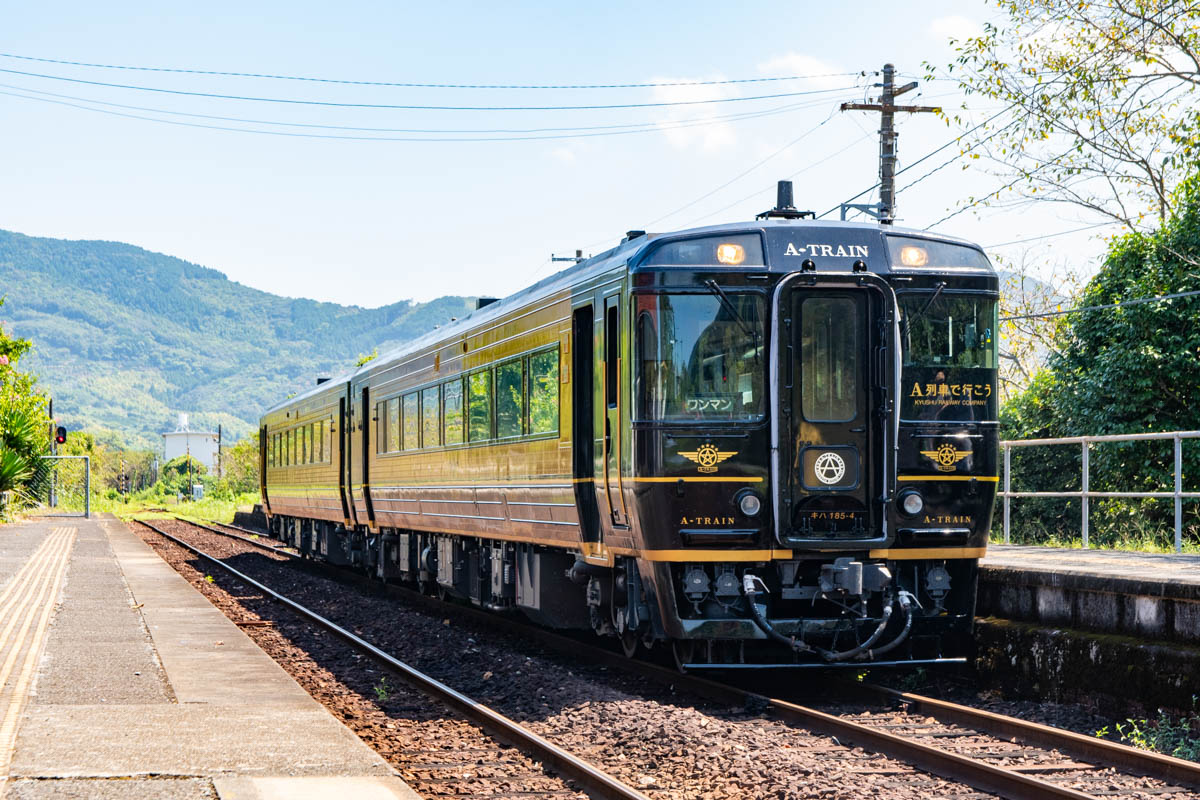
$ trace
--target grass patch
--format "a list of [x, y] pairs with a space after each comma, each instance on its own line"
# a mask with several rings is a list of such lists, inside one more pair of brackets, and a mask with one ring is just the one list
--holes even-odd
[[1125, 723], [1116, 724], [1116, 737], [1107, 725], [1095, 733], [1097, 737], [1115, 739], [1140, 749], [1152, 751], [1195, 762], [1200, 762], [1200, 716], [1196, 709], [1196, 698], [1193, 698], [1193, 710], [1184, 716], [1172, 716], [1160, 710], [1154, 720], [1128, 718]]

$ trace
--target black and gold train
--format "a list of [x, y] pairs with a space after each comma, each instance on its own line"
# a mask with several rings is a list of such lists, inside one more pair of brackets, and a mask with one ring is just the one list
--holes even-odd
[[756, 221], [661, 234], [630, 232], [620, 245], [465, 317], [271, 409], [261, 421], [262, 495], [274, 534], [314, 556], [500, 611], [515, 609], [546, 625], [618, 636], [626, 649], [668, 645], [688, 668], [931, 662], [962, 659], [970, 643], [978, 561], [985, 551], [997, 482], [997, 277], [977, 245], [881, 225], [815, 221], [782, 202]]

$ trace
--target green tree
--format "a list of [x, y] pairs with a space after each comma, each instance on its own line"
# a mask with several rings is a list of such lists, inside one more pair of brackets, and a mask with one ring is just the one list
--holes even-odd
[[[47, 451], [49, 444], [49, 422], [46, 399], [36, 391], [34, 376], [18, 370], [18, 360], [31, 349], [31, 341], [9, 335], [0, 323], [0, 492], [14, 496], [21, 505], [31, 502], [31, 483], [37, 480], [42, 466], [37, 458]], [[0, 306], [4, 305], [4, 298], [0, 298]], [[0, 513], [5, 510], [0, 502]]]
[[221, 460], [222, 473], [221, 485], [233, 495], [257, 491], [259, 487], [259, 437], [257, 433], [239, 440], [233, 446], [222, 449]]
[[[1118, 434], [1200, 429], [1200, 295], [1083, 311], [1060, 318], [1047, 368], [1036, 377], [1028, 389], [1008, 403], [1001, 414], [1005, 438], [1037, 438], [1095, 434]], [[1172, 197], [1173, 214], [1157, 232], [1128, 234], [1114, 241], [1099, 273], [1088, 283], [1079, 300], [1082, 307], [1106, 306], [1200, 289], [1200, 278], [1194, 265], [1200, 258], [1200, 165]], [[1135, 443], [1095, 445], [1091, 459], [1092, 488], [1098, 491], [1165, 491], [1173, 486], [1173, 462], [1169, 443]], [[1040, 491], [1078, 489], [1080, 455], [1075, 449], [1039, 450], [1014, 453], [1014, 475], [1021, 487]], [[1097, 502], [1097, 514], [1114, 521], [1133, 519], [1151, 521], [1162, 530], [1174, 514], [1171, 502], [1112, 501]], [[1200, 447], [1184, 447], [1184, 472], [1193, 482], [1200, 473]], [[1198, 517], [1195, 504], [1188, 504], [1189, 525], [1195, 526]]]
[[1001, 104], [1009, 111], [966, 135], [963, 143], [973, 162], [985, 166], [1006, 181], [1000, 191], [970, 203], [1043, 199], [1072, 204], [1134, 228], [1166, 221], [1172, 209], [1172, 196], [1200, 148], [1200, 127], [1197, 123], [1197, 91], [1200, 87], [1200, 5], [1193, 0], [993, 0], [1004, 18], [997, 24], [988, 23], [981, 35], [954, 42], [958, 58], [944, 72], [928, 66], [930, 75], [954, 78], [967, 93]]

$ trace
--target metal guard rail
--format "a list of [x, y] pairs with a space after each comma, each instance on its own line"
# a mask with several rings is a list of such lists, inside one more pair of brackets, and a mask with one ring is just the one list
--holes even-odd
[[[1005, 545], [1010, 543], [1010, 500], [1015, 497], [1056, 497], [1079, 498], [1081, 502], [1081, 518], [1082, 548], [1089, 548], [1089, 502], [1091, 498], [1129, 497], [1134, 498], [1174, 498], [1174, 548], [1177, 553], [1182, 551], [1182, 498], [1200, 498], [1200, 492], [1185, 492], [1182, 488], [1182, 440], [1200, 438], [1200, 431], [1175, 431], [1175, 432], [1067, 437], [1062, 438], [1002, 441], [1004, 468], [1003, 491], [998, 493], [1003, 499], [1003, 528]], [[1090, 446], [1095, 443], [1155, 440], [1173, 440], [1174, 454], [1174, 490], [1169, 492], [1095, 492], [1090, 490], [1089, 459]], [[1011, 450], [1015, 447], [1066, 445], [1081, 445], [1082, 475], [1081, 490], [1060, 492], [1012, 492], [1011, 487]]]

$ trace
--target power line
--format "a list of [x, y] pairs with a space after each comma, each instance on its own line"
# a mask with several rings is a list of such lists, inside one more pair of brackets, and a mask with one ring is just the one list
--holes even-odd
[[[966, 136], [1001, 116], [1013, 107], [1009, 106], [951, 140], [936, 148], [912, 163], [896, 171], [897, 176], [915, 167], [938, 153], [959, 142]], [[819, 215], [818, 218], [823, 217], [838, 209], [843, 205], [851, 202], [881, 186], [880, 181], [876, 183]]]
[[[841, 148], [827, 155], [808, 164], [787, 176], [785, 180], [794, 178], [807, 171], [825, 163], [876, 134], [868, 132], [861, 137], [850, 142]], [[736, 201], [696, 219], [688, 223], [685, 227], [690, 227], [700, 221], [724, 212], [764, 192], [768, 192], [774, 187], [768, 187], [764, 189], [756, 191]]]
[[[664, 126], [693, 127], [690, 123], [701, 124], [713, 124], [725, 121], [738, 121], [787, 112], [825, 101], [810, 101], [779, 106], [769, 109], [714, 116], [660, 122], [656, 121], [610, 125], [564, 127], [472, 129], [384, 128], [279, 121], [184, 112], [167, 109], [107, 102], [89, 98], [37, 90], [0, 82], [0, 87], [42, 96], [62, 99], [127, 110], [228, 122], [289, 127], [381, 133], [466, 134], [516, 134], [597, 131], [640, 132], [624, 129], [638, 129], [657, 130]], [[84, 109], [96, 111], [100, 109]]]
[[833, 118], [835, 111], [831, 111], [829, 115], [819, 123], [798, 136], [779, 149], [762, 159], [733, 178], [705, 194], [669, 213], [647, 223], [647, 227], [654, 225], [689, 208], [726, 188], [781, 154], [825, 125]]
[[304, 76], [181, 68], [173, 68], [107, 64], [0, 53], [0, 57], [25, 61], [91, 68], [148, 72], [280, 80], [331, 84], [406, 88], [533, 90], [560, 90], [646, 88], [727, 85], [778, 82], [854, 76], [858, 72], [851, 72], [751, 78], [634, 83], [586, 84], [470, 84], [432, 83], [337, 79]]
[[1106, 221], [1082, 227], [1064, 231], [994, 244], [984, 246], [984, 249], [993, 249], [1011, 245], [1020, 244], [1051, 238], [1057, 237], [1101, 227], [1117, 224], [1123, 224], [1116, 221]]
[[[362, 141], [415, 142], [487, 142], [573, 139], [655, 132], [661, 130], [695, 127], [713, 123], [704, 122], [676, 125], [662, 124], [651, 127], [625, 130], [520, 136], [473, 136], [452, 138], [431, 136], [426, 137], [418, 136], [371, 136], [309, 133], [294, 131], [266, 130], [199, 123], [159, 118], [92, 107], [68, 101], [32, 96], [1, 90], [0, 95], [60, 105], [86, 111], [124, 118], [182, 127], [297, 138]], [[746, 116], [765, 116], [769, 113], [784, 113], [777, 111]]]
[[1050, 317], [1095, 310], [1105, 310], [1153, 302], [1163, 301], [1200, 295], [1200, 290], [1189, 291], [1146, 298], [1141, 298], [1116, 303], [1099, 305], [1049, 312], [1001, 317], [1000, 322], [1026, 319]]
[[238, 95], [170, 89], [130, 84], [122, 84], [6, 69], [0, 69], [0, 73], [4, 73], [88, 85], [174, 95], [254, 102], [345, 108], [452, 111], [542, 111], [607, 110], [708, 105], [803, 96], [847, 91], [848, 87], [726, 98], [699, 100], [609, 104], [529, 106], [455, 106], [404, 104], [356, 103]]

